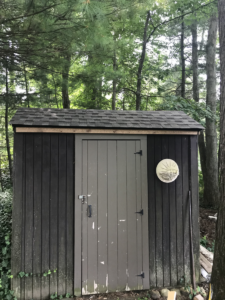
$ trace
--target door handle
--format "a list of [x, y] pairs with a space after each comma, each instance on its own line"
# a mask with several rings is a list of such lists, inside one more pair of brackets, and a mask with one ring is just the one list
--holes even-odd
[[92, 217], [92, 205], [88, 205], [88, 211], [87, 214], [88, 212], [88, 217]]

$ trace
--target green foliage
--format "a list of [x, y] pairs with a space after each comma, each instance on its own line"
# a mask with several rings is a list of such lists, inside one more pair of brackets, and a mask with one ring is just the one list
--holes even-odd
[[201, 296], [206, 297], [205, 291], [204, 293], [203, 291], [198, 285], [195, 290], [194, 288], [193, 290], [193, 287], [189, 285], [185, 287], [185, 289], [189, 294], [189, 299], [194, 299], [192, 298], [198, 294], [203, 295]]
[[218, 117], [214, 115], [208, 107], [206, 107], [204, 103], [198, 103], [194, 100], [175, 96], [171, 96], [169, 97], [165, 97], [162, 102], [156, 105], [157, 110], [172, 110], [183, 111], [194, 119], [201, 123], [204, 127], [205, 125], [205, 119], [206, 117], [217, 122], [218, 122]]
[[201, 170], [198, 171], [199, 191], [199, 200], [200, 204], [203, 203], [204, 187], [203, 175]]
[[200, 240], [200, 244], [208, 250], [208, 251], [213, 252], [214, 252], [215, 246], [215, 241], [212, 242], [212, 246], [210, 246], [210, 243], [208, 241], [206, 236], [202, 237]]
[[53, 273], [56, 273], [57, 271], [57, 269], [53, 269], [55, 270], [50, 271], [52, 270], [48, 270], [45, 272], [36, 274], [30, 273], [26, 273], [22, 271], [18, 273], [18, 277], [22, 278], [25, 277], [44, 277], [49, 276]]
[[0, 257], [0, 299], [8, 299], [6, 300], [17, 299], [13, 296], [14, 292], [10, 288], [10, 279], [12, 278], [11, 271], [11, 217], [12, 209], [11, 211], [12, 203], [12, 195], [11, 191], [7, 191], [0, 194], [0, 250], [1, 248]]
[[75, 296], [76, 295], [72, 295], [68, 293], [65, 295], [59, 295], [56, 293], [55, 293], [51, 295], [50, 298], [51, 299], [59, 300], [65, 298], [74, 298]]

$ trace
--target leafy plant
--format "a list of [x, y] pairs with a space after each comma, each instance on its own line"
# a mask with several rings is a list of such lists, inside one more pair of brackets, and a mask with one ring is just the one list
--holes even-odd
[[200, 244], [206, 248], [207, 246], [207, 240], [206, 236], [202, 237], [200, 240]]
[[212, 246], [208, 246], [209, 244], [208, 240], [207, 242], [207, 237], [205, 236], [200, 239], [200, 244], [208, 250], [208, 251], [213, 252], [214, 252], [215, 245], [215, 241], [212, 242]]
[[0, 194], [0, 245], [1, 249], [0, 256], [0, 299], [4, 299], [8, 300], [17, 299], [14, 297], [14, 293], [10, 288], [10, 279], [12, 278], [11, 271], [11, 213], [12, 193], [9, 191]]

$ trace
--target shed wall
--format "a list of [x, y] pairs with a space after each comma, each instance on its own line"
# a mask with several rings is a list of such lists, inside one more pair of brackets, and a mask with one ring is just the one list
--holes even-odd
[[[12, 269], [12, 273], [15, 277], [12, 281], [12, 287], [18, 299], [49, 299], [49, 295], [54, 293], [63, 294], [69, 293], [73, 295], [74, 249], [74, 222], [73, 218], [74, 200], [74, 134], [26, 134], [16, 133], [14, 147], [14, 192], [13, 215], [13, 228]], [[19, 272], [32, 273], [33, 275], [19, 279], [17, 275]], [[53, 272], [51, 276], [43, 276], [43, 273], [49, 270]], [[56, 269], [56, 274], [52, 271]]]
[[[198, 193], [198, 175], [197, 136], [152, 136], [148, 135], [148, 180], [149, 202], [149, 242], [150, 264], [150, 286], [173, 286], [179, 283], [191, 283], [191, 275], [190, 234], [189, 230], [190, 229], [188, 191], [192, 190], [192, 208], [193, 232], [193, 238], [196, 273], [197, 280], [199, 280], [199, 252]], [[156, 166], [161, 160], [168, 158], [172, 159], [176, 161], [179, 167], [180, 174], [174, 182], [168, 184], [160, 181], [156, 174]]]
[[[73, 293], [74, 287], [74, 182], [75, 134], [25, 133], [15, 133], [14, 154], [14, 184], [12, 270], [13, 277], [12, 282], [12, 288], [15, 292], [16, 297], [21, 300], [40, 299], [49, 299], [49, 295], [56, 292], [60, 294]], [[197, 279], [199, 275], [199, 235], [198, 212], [198, 189], [197, 136], [172, 136], [164, 135], [158, 136], [148, 135], [148, 179], [149, 201], [149, 218], [150, 286], [172, 286], [183, 280], [190, 283], [191, 273], [188, 193], [190, 188], [192, 193], [193, 240]], [[175, 182], [168, 184], [160, 182], [156, 175], [156, 165], [164, 158], [172, 158], [178, 163], [180, 174]], [[33, 273], [33, 275], [21, 279], [16, 276], [20, 272]], [[56, 273], [47, 277], [40, 275], [49, 270], [57, 269]]]

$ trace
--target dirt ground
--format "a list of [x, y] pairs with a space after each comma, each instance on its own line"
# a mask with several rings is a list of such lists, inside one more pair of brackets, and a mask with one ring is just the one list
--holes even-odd
[[216, 225], [215, 221], [208, 218], [208, 216], [214, 216], [216, 213], [216, 211], [211, 209], [208, 209], [200, 208], [200, 234], [201, 238], [207, 237], [206, 238], [207, 243], [206, 246], [211, 248], [213, 245], [214, 240], [215, 242], [215, 233]]
[[[205, 247], [208, 248], [212, 248], [215, 240], [215, 221], [208, 218], [208, 216], [213, 216], [217, 213], [216, 212], [215, 210], [209, 209], [200, 208], [200, 213], [199, 217], [200, 223], [200, 238], [202, 238], [206, 237], [206, 243]], [[146, 290], [148, 291], [139, 291], [123, 292], [104, 294], [94, 295], [84, 296], [81, 298], [76, 298], [76, 300], [86, 300], [90, 299], [97, 300], [123, 300], [121, 299], [130, 300], [146, 300], [151, 299], [150, 295], [150, 291]], [[200, 284], [200, 286], [204, 288], [207, 294], [208, 292], [208, 284], [204, 283]], [[183, 300], [191, 300], [188, 298], [190, 297], [180, 296], [176, 299]], [[162, 297], [158, 300], [166, 300], [168, 299]]]

